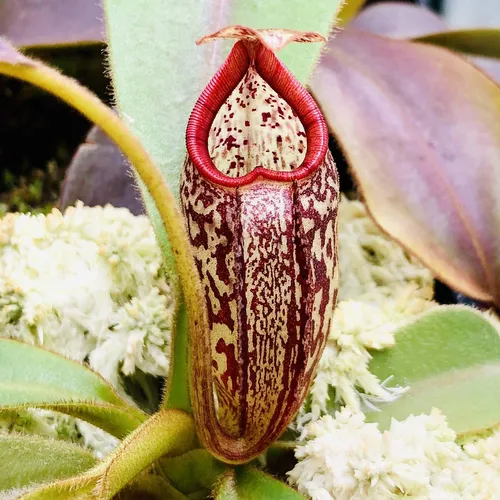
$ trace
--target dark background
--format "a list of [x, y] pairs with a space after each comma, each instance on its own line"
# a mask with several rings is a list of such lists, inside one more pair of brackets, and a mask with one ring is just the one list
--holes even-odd
[[[440, 14], [442, 11], [444, 0], [398, 0], [406, 3], [417, 4], [431, 8]], [[366, 5], [378, 3], [382, 3], [388, 0], [367, 0]]]

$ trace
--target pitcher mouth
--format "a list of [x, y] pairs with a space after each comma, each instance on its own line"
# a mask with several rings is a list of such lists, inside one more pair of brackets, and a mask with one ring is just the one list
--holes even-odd
[[[269, 49], [262, 44], [240, 40], [234, 46], [225, 62], [206, 87], [197, 101], [189, 118], [186, 135], [186, 143], [189, 157], [201, 175], [216, 184], [227, 187], [235, 187], [249, 185], [259, 177], [268, 180], [282, 182], [289, 182], [307, 177], [311, 174], [323, 163], [328, 147], [328, 130], [322, 114], [314, 100], [307, 91]], [[219, 110], [243, 78], [252, 64], [260, 76], [267, 82], [269, 86], [287, 102], [296, 114], [304, 128], [307, 141], [307, 150], [303, 162], [292, 171], [277, 171], [262, 167], [258, 167], [241, 177], [231, 177], [221, 172], [214, 164], [208, 150], [208, 140], [211, 126]]]

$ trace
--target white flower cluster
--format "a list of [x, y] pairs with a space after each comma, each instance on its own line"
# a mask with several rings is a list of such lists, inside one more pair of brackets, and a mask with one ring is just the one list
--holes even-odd
[[356, 411], [380, 401], [390, 401], [401, 393], [402, 389], [389, 388], [367, 369], [371, 356], [368, 349], [380, 349], [392, 346], [394, 342], [393, 331], [410, 317], [437, 305], [431, 301], [433, 293], [433, 279], [430, 272], [401, 249], [398, 245], [382, 234], [368, 215], [363, 203], [342, 198], [339, 210], [339, 241], [340, 277], [339, 300], [332, 323], [329, 338], [307, 401], [300, 413], [297, 422], [299, 429], [306, 421], [315, 420], [333, 406], [345, 404]]
[[[133, 375], [136, 369], [154, 375], [167, 376], [169, 366], [170, 342], [174, 308], [172, 292], [162, 266], [162, 257], [147, 217], [135, 217], [127, 210], [108, 206], [91, 208], [78, 204], [73, 208], [68, 208], [63, 216], [57, 209], [48, 215], [9, 214], [0, 220], [0, 335], [40, 345], [78, 361], [86, 361], [125, 396], [120, 384], [121, 375]], [[22, 410], [0, 420], [0, 432], [23, 431], [76, 442], [93, 450], [97, 456], [103, 456], [117, 445], [117, 440], [87, 423], [56, 413], [39, 410]]]
[[379, 500], [403, 498], [412, 498], [436, 500], [490, 500], [498, 497], [500, 490], [500, 431], [487, 438], [461, 446], [457, 444], [455, 432], [448, 427], [445, 417], [437, 410], [433, 410], [430, 415], [410, 416], [402, 422], [393, 420], [389, 429], [382, 433], [376, 424], [365, 422], [364, 415], [344, 408], [333, 417], [328, 415], [307, 425], [303, 431], [300, 444], [296, 449], [296, 456], [299, 462], [289, 474], [290, 483], [296, 485], [300, 491], [315, 500]]
[[[353, 299], [359, 301], [380, 303], [388, 298], [395, 302], [404, 301], [399, 306], [411, 311], [412, 308], [419, 309], [419, 301], [429, 300], [433, 293], [433, 278], [431, 272], [403, 250], [400, 246], [382, 233], [367, 213], [365, 206], [359, 201], [352, 201], [342, 197], [339, 209], [339, 251], [341, 274], [341, 281], [339, 293], [339, 301]], [[411, 293], [405, 292], [410, 287]]]
[[403, 251], [398, 245], [383, 236], [367, 215], [362, 203], [344, 200], [340, 206], [339, 218], [340, 260], [341, 271], [340, 296], [327, 345], [307, 402], [299, 415], [296, 427], [303, 430], [295, 452], [298, 463], [289, 474], [289, 482], [313, 500], [381, 500], [403, 498], [416, 498], [422, 500], [490, 500], [498, 497], [500, 490], [500, 429], [488, 437], [460, 444], [454, 431], [448, 426], [445, 416], [436, 409], [429, 415], [410, 416], [400, 423], [394, 419], [386, 432], [379, 431], [378, 424], [366, 422], [362, 410], [379, 402], [394, 399], [405, 389], [388, 388], [367, 369], [371, 358], [369, 350], [393, 346], [395, 330], [414, 316], [437, 305], [432, 300], [432, 275]]
[[127, 209], [117, 209], [109, 206], [90, 208], [79, 204], [67, 210], [64, 216], [57, 210], [48, 215], [9, 214], [0, 221], [0, 326], [2, 335], [45, 346], [49, 349], [79, 361], [86, 361], [116, 387], [119, 387], [119, 372], [129, 376], [137, 368], [154, 375], [166, 375], [169, 366], [170, 333], [173, 316], [173, 303], [172, 294], [161, 266], [162, 260], [152, 229], [146, 217], [134, 217]]

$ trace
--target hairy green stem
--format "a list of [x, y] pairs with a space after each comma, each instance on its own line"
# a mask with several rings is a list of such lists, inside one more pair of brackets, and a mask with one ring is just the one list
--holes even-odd
[[193, 419], [182, 411], [161, 409], [139, 428], [127, 437], [112, 454], [107, 456], [96, 468], [99, 473], [99, 480], [94, 492], [98, 498], [110, 499], [143, 470], [155, 461], [163, 456], [170, 454], [178, 455], [192, 449], [196, 443], [196, 435]]
[[188, 322], [186, 306], [182, 301], [176, 316], [175, 331], [175, 341], [173, 349], [173, 357], [171, 360], [170, 372], [165, 390], [162, 406], [166, 408], [177, 408], [185, 411], [191, 413], [191, 403], [189, 395], [188, 352], [186, 348], [188, 341]]
[[197, 442], [193, 418], [187, 414], [178, 410], [161, 409], [127, 437], [117, 448], [92, 469], [82, 475], [47, 485], [40, 488], [23, 496], [23, 500], [39, 500], [65, 498], [93, 498], [104, 500], [112, 499], [116, 494], [133, 481], [135, 477], [161, 457], [171, 455], [179, 455], [195, 447]]

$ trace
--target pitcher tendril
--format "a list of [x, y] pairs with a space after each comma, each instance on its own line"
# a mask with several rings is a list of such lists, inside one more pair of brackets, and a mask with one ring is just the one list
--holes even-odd
[[327, 147], [328, 131], [321, 112], [309, 94], [272, 52], [292, 41], [308, 42], [321, 40], [320, 35], [283, 30], [254, 30], [234, 25], [205, 38], [201, 42], [222, 38], [234, 38], [238, 40], [223, 65], [204, 90], [193, 110], [187, 128], [187, 156], [181, 182], [181, 200], [193, 252], [202, 284], [207, 314], [206, 329], [201, 325], [191, 333], [191, 397], [200, 440], [215, 455], [228, 463], [242, 463], [260, 454], [286, 429], [303, 402], [325, 345], [337, 296], [337, 209], [339, 197], [338, 177], [334, 161]]

